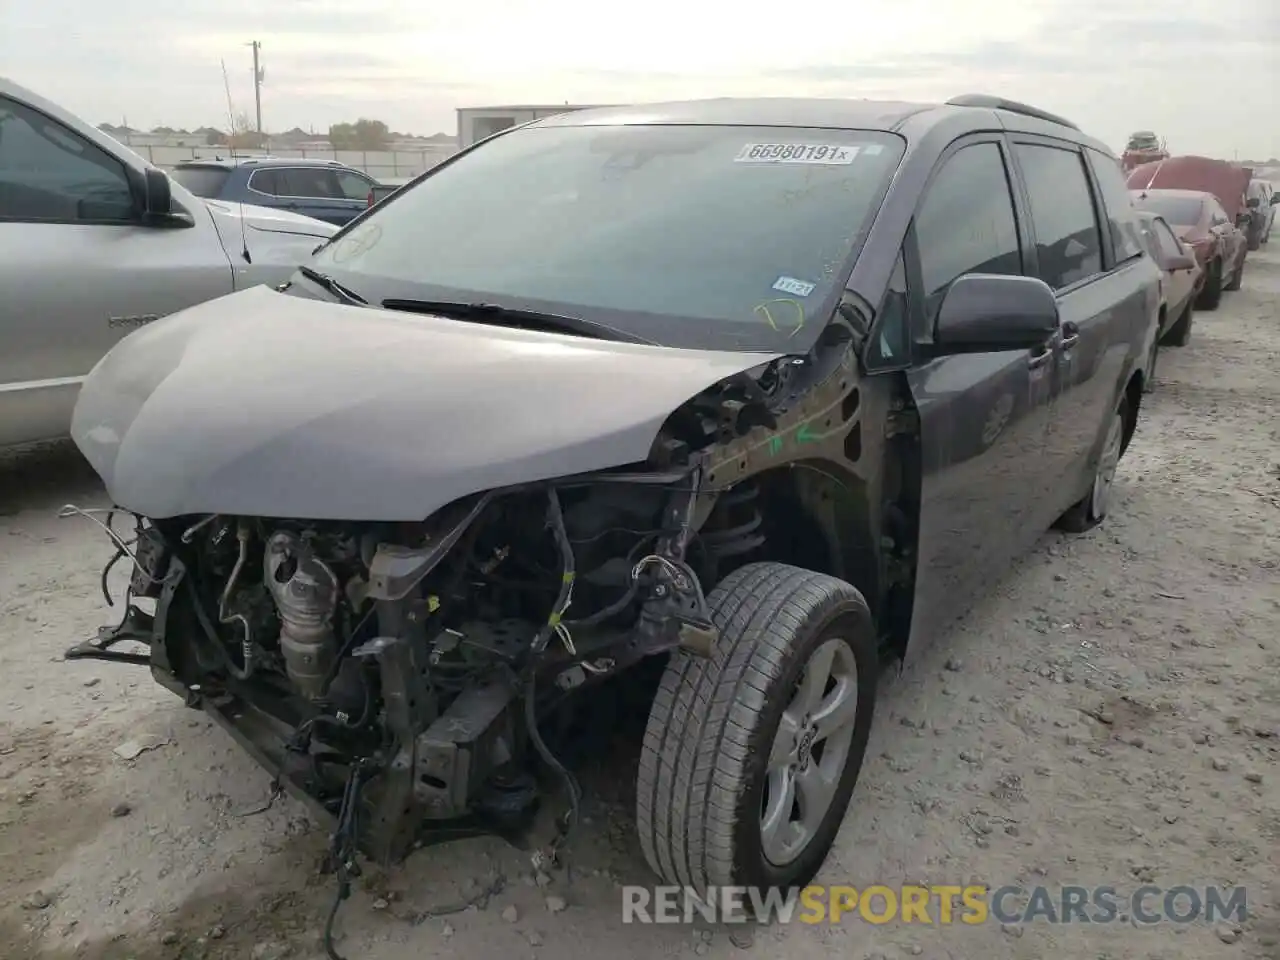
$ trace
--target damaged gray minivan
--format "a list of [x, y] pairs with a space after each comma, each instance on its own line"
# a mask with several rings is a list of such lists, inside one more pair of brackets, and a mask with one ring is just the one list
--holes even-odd
[[645, 857], [665, 881], [704, 891], [716, 886], [792, 887], [809, 881], [833, 844], [864, 758], [880, 669], [934, 638], [1052, 524], [1083, 532], [1107, 515], [1118, 462], [1135, 430], [1158, 314], [1158, 269], [1144, 252], [1116, 158], [1066, 121], [1018, 103], [971, 95], [938, 105], [827, 100], [719, 100], [573, 112], [500, 133], [434, 168], [338, 232], [283, 288], [247, 290], [174, 315], [127, 337], [87, 377], [74, 418], [74, 438], [133, 527], [111, 539], [134, 566], [127, 617], [70, 655], [129, 658], [114, 645], [136, 639], [156, 679], [215, 718], [286, 788], [336, 820], [340, 863], [354, 847], [389, 862], [458, 825], [515, 836], [558, 777], [570, 827], [582, 796], [563, 744], [595, 686], [613, 684], [620, 723], [647, 662], [662, 674], [638, 709], [646, 711], [635, 811]]

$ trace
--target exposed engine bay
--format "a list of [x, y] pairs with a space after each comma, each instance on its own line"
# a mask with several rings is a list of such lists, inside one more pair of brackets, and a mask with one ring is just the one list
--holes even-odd
[[[577, 695], [676, 648], [709, 658], [719, 637], [705, 595], [731, 569], [764, 556], [834, 573], [858, 584], [891, 628], [900, 599], [909, 597], [913, 533], [896, 503], [911, 494], [885, 439], [860, 436], [867, 401], [859, 394], [853, 338], [835, 337], [805, 359], [788, 358], [719, 384], [674, 412], [642, 465], [490, 490], [461, 498], [419, 523], [321, 521], [212, 514], [154, 519], [136, 516], [131, 539], [96, 517], [133, 569], [124, 621], [67, 654], [147, 663], [158, 681], [212, 716], [288, 791], [337, 822], [348, 862], [357, 847], [377, 862], [394, 863], [425, 842], [483, 831], [520, 841], [547, 785], [538, 775], [549, 772], [562, 781], [568, 808], [545, 852], [550, 858], [577, 816], [581, 789], [556, 748]], [[888, 396], [872, 401], [877, 422], [897, 422]], [[147, 655], [117, 653], [109, 648], [127, 639], [148, 645]], [[646, 703], [614, 708], [647, 716]]]

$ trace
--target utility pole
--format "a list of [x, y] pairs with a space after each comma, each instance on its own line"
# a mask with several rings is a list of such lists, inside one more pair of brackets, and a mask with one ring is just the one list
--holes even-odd
[[255, 40], [248, 44], [252, 47], [253, 57], [254, 91], [255, 95], [255, 108], [256, 130], [259, 135], [263, 133], [261, 102], [261, 87], [263, 79], [263, 72], [260, 66], [260, 57], [261, 43]]

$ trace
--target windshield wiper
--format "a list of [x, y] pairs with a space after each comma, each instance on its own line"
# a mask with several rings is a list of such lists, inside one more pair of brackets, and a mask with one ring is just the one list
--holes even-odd
[[382, 301], [382, 306], [388, 310], [437, 315], [469, 322], [536, 330], [547, 332], [576, 334], [597, 339], [653, 345], [653, 341], [630, 332], [584, 318], [510, 307], [480, 302], [443, 301], [390, 298]]
[[368, 306], [368, 301], [338, 281], [325, 274], [304, 265], [297, 268], [304, 277], [322, 287], [346, 303], [353, 305]]

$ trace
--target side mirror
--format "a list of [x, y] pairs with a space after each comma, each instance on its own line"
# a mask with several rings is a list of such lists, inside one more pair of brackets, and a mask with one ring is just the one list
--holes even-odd
[[155, 168], [147, 168], [145, 172], [145, 206], [144, 211], [148, 218], [163, 219], [169, 217], [172, 212], [172, 199], [169, 179], [165, 173]]
[[940, 305], [934, 329], [934, 341], [939, 355], [1029, 349], [1045, 344], [1060, 328], [1059, 306], [1052, 290], [1040, 279], [1020, 276], [985, 274], [967, 274], [955, 280], [947, 290]]
[[1260, 205], [1260, 199], [1256, 197], [1247, 200], [1246, 204], [1249, 209], [1257, 209]]
[[1166, 269], [1172, 271], [1193, 270], [1198, 266], [1198, 262], [1192, 254], [1180, 253], [1179, 254], [1167, 256], [1165, 260]]

